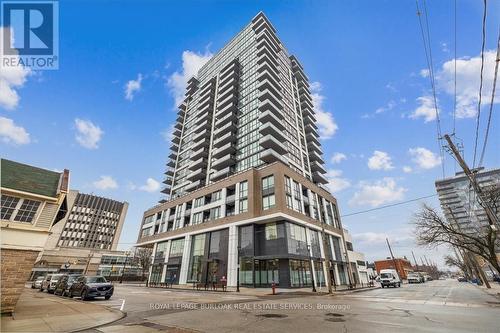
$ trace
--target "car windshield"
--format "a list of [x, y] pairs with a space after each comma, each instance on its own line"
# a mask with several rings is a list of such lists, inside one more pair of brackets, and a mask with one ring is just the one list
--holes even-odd
[[81, 276], [69, 276], [68, 278], [68, 282], [73, 282]]
[[91, 277], [87, 277], [87, 282], [90, 283], [105, 283], [107, 282], [105, 278], [100, 276], [95, 276]]
[[390, 273], [382, 273], [381, 276], [381, 278], [391, 278], [392, 276], [392, 274]]
[[62, 275], [63, 274], [60, 274], [56, 275], [52, 275], [52, 278], [50, 279], [54, 280], [58, 280]]
[[39, 276], [39, 278], [38, 276], [36, 280], [40, 281], [45, 279], [45, 277], [43, 276]]

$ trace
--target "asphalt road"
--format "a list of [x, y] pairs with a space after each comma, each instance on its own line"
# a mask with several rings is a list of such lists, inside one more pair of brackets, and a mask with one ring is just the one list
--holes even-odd
[[123, 307], [128, 317], [114, 323], [91, 331], [95, 332], [190, 332], [194, 331], [209, 332], [298, 332], [434, 332], [500, 332], [500, 299], [490, 295], [473, 285], [452, 280], [439, 280], [422, 284], [404, 285], [400, 288], [378, 289], [356, 293], [331, 296], [318, 296], [289, 294], [277, 296], [245, 296], [234, 293], [218, 293], [157, 289], [129, 286], [118, 286], [111, 301], [95, 301], [105, 305], [117, 308]]

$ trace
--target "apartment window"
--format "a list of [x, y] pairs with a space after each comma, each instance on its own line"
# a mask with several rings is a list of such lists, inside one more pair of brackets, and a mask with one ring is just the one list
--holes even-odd
[[277, 228], [276, 223], [270, 223], [265, 225], [265, 239], [268, 240], [272, 240], [277, 239]]
[[15, 209], [20, 199], [19, 198], [5, 195], [1, 195], [1, 219], [10, 220], [11, 216]]
[[285, 176], [285, 189], [286, 193], [287, 193], [291, 194], [291, 178], [287, 176]]
[[192, 224], [194, 225], [198, 224], [202, 222], [203, 214], [202, 212], [198, 212], [198, 213], [193, 214], [193, 219]]
[[346, 242], [346, 244], [347, 250], [352, 251], [353, 251], [353, 246], [351, 242]]
[[194, 204], [194, 208], [196, 208], [204, 205], [204, 199], [206, 198], [202, 197], [198, 197], [200, 198], [196, 198]]
[[171, 246], [169, 256], [169, 258], [182, 256], [184, 247], [184, 238], [180, 239], [174, 240], [171, 242]]
[[287, 208], [292, 209], [293, 209], [293, 200], [291, 195], [290, 194], [286, 194], [286, 204]]
[[152, 227], [148, 227], [148, 228], [142, 230], [142, 234], [141, 237], [143, 237], [151, 235]]
[[263, 206], [263, 210], [266, 210], [275, 207], [275, 195], [273, 194], [269, 194], [271, 195], [264, 196], [262, 200], [263, 201], [262, 206]]
[[31, 223], [33, 220], [37, 212], [41, 202], [27, 199], [24, 199], [14, 219], [15, 221], [22, 222], [26, 222]]
[[291, 223], [289, 224], [290, 230], [290, 238], [294, 240], [302, 242], [306, 242], [306, 233], [305, 228]]
[[239, 213], [243, 213], [248, 211], [248, 199], [244, 198], [246, 199], [241, 199], [239, 202]]
[[221, 191], [219, 191], [221, 190], [217, 191], [211, 194], [211, 202], [215, 202], [221, 199]]
[[262, 190], [263, 192], [269, 190], [273, 189], [274, 187], [274, 176], [272, 175], [264, 178], [262, 178]]
[[212, 220], [216, 219], [220, 217], [220, 207], [215, 207], [210, 210], [210, 219]]
[[244, 181], [239, 183], [239, 198], [246, 198], [248, 195], [248, 181]]
[[154, 218], [154, 215], [149, 216], [145, 217], [144, 222], [143, 224], [147, 224], [153, 222]]

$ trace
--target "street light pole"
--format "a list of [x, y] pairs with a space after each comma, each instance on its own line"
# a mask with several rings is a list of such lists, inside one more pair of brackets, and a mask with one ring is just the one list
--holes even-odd
[[238, 253], [238, 257], [237, 274], [237, 282], [236, 291], [239, 292], [240, 292], [240, 276], [239, 278], [240, 272], [240, 262], [241, 262], [240, 258], [241, 250], [241, 246], [238, 245], [237, 249]]
[[313, 263], [311, 253], [311, 245], [309, 244], [307, 244], [307, 248], [309, 256], [310, 269], [311, 273], [312, 289], [313, 292], [316, 292], [315, 282], [314, 275], [313, 266], [312, 268]]

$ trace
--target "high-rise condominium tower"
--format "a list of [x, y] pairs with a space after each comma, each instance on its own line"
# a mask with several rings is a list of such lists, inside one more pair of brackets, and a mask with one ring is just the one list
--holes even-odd
[[207, 288], [226, 283], [230, 287], [241, 285], [256, 287], [277, 284], [281, 287], [324, 286], [329, 283], [339, 285], [367, 281], [362, 254], [350, 261], [348, 253], [353, 253], [352, 244], [348, 247], [338, 212], [336, 200], [321, 184], [327, 183], [308, 80], [299, 61], [288, 53], [276, 35], [276, 31], [263, 13], [259, 13], [245, 28], [199, 70], [198, 74], [189, 80], [184, 100], [180, 105], [173, 135], [173, 143], [163, 192], [170, 197], [144, 213], [137, 246], [154, 248], [149, 281], [151, 285], [178, 284], [191, 284]]
[[308, 179], [319, 184], [327, 183], [322, 155], [308, 80], [299, 61], [289, 54], [276, 35], [273, 26], [263, 14], [259, 15], [198, 71], [198, 75], [189, 80], [184, 100], [179, 107], [178, 116], [175, 126], [163, 193], [175, 198], [236, 173], [273, 162], [280, 161]]

